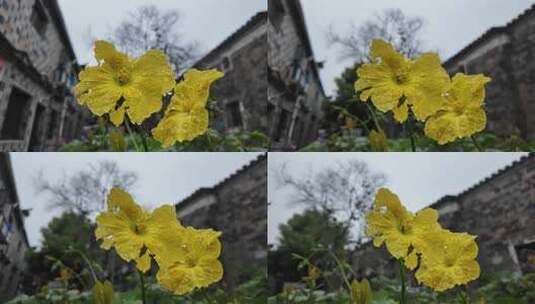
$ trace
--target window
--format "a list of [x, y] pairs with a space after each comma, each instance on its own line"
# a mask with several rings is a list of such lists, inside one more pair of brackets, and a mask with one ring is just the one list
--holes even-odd
[[297, 62], [294, 62], [294, 65], [292, 75], [292, 79], [296, 81], [299, 81], [302, 75], [302, 70], [300, 66]]
[[31, 96], [19, 89], [15, 87], [13, 87], [10, 95], [7, 109], [5, 119], [2, 126], [1, 138], [5, 140], [20, 140], [24, 138], [25, 128], [25, 124], [21, 123], [28, 117], [24, 117], [28, 111], [30, 104]]
[[302, 125], [301, 121], [299, 117], [296, 117], [293, 128], [292, 133], [292, 139], [293, 143], [298, 144], [300, 140], [300, 134]]
[[220, 69], [224, 72], [230, 71], [232, 68], [232, 62], [230, 58], [231, 57], [224, 57], [220, 65]]
[[466, 66], [465, 64], [461, 64], [461, 66], [460, 64], [457, 70], [457, 73], [466, 73], [467, 71]]
[[59, 122], [58, 116], [58, 112], [53, 110], [52, 111], [50, 116], [49, 129], [48, 127], [47, 139], [53, 139], [58, 126], [58, 120]]
[[274, 112], [275, 108], [275, 106], [270, 102], [269, 101], [267, 107], [268, 125], [271, 126], [272, 124], [272, 116]]
[[48, 18], [47, 16], [44, 8], [40, 1], [41, 0], [36, 0], [32, 10], [31, 18], [31, 22], [36, 31], [37, 31], [39, 35], [43, 37], [46, 33], [47, 28], [48, 24]]
[[275, 141], [280, 141], [284, 132], [285, 131], [288, 120], [288, 112], [283, 109], [281, 109], [281, 111], [278, 124], [277, 127], [277, 129], [274, 137]]
[[236, 101], [232, 102], [231, 102], [226, 105], [226, 111], [228, 116], [227, 123], [228, 121], [228, 126], [232, 128], [235, 127], [241, 127], [242, 125], [242, 118], [241, 114], [240, 103]]

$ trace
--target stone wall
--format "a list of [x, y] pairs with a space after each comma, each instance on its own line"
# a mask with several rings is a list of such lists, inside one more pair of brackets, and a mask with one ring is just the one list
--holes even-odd
[[221, 132], [256, 131], [267, 133], [267, 120], [266, 111], [267, 89], [266, 85], [267, 71], [267, 35], [266, 31], [267, 13], [261, 12], [255, 16], [245, 25], [195, 65], [200, 68], [217, 68], [225, 73], [225, 77], [216, 82], [211, 92], [211, 98], [215, 100], [219, 111], [212, 121], [212, 127]]
[[25, 254], [29, 247], [28, 241], [24, 227], [22, 211], [20, 209], [12, 172], [9, 156], [5, 153], [0, 155], [0, 303], [16, 295], [21, 283], [26, 266], [24, 259]]
[[[483, 271], [535, 272], [535, 267], [527, 262], [530, 256], [535, 256], [535, 153], [513, 164], [458, 195], [454, 196], [446, 196], [431, 206], [437, 210], [440, 216], [439, 221], [443, 227], [456, 232], [467, 232], [477, 236], [477, 242], [479, 246], [479, 253], [478, 260]], [[353, 262], [355, 268], [362, 276], [371, 276], [380, 274], [389, 275], [395, 275], [395, 262], [384, 248], [376, 249], [369, 243], [355, 252]]]
[[448, 196], [432, 206], [439, 211], [441, 224], [448, 229], [455, 231], [464, 231], [478, 236], [477, 241], [480, 248], [479, 261], [483, 269], [491, 269], [495, 271], [535, 271], [535, 268], [528, 268], [525, 260], [519, 259], [519, 254], [524, 254], [523, 248], [533, 246], [532, 252], [535, 257], [535, 154], [503, 170], [458, 196]]
[[177, 204], [177, 215], [184, 225], [193, 226], [197, 228], [212, 228], [222, 232], [221, 238], [223, 247], [221, 259], [225, 268], [224, 283], [232, 288], [240, 284], [240, 276], [253, 267], [263, 268], [266, 264], [267, 248], [267, 157], [263, 156], [243, 168], [214, 187], [200, 189], [189, 197]]
[[307, 31], [302, 8], [298, 0], [285, 1], [269, 0], [268, 42], [269, 46], [268, 57], [269, 70], [268, 75], [268, 117], [269, 133], [272, 140], [273, 149], [278, 150], [292, 149], [301, 147], [315, 140], [318, 135], [319, 123], [322, 117], [322, 103], [325, 97], [318, 71], [319, 67], [314, 58]]
[[488, 115], [488, 121], [487, 130], [500, 135], [508, 136], [512, 134], [517, 134], [528, 140], [535, 140], [535, 98], [535, 41], [535, 6], [528, 10], [505, 26], [493, 28], [445, 63], [447, 69], [452, 75], [458, 72], [464, 72], [472, 74], [483, 73], [493, 79], [487, 87], [486, 107]]
[[14, 0], [5, 0], [0, 2], [0, 151], [30, 151], [52, 150], [60, 144], [78, 137], [84, 124], [85, 113], [77, 107], [71, 88], [75, 85], [78, 66], [64, 26], [62, 17], [56, 0], [47, 1], [33, 0], [22, 1]]

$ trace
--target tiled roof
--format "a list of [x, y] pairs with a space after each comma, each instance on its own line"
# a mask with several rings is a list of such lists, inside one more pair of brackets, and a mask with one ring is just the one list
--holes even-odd
[[267, 11], [263, 11], [258, 13], [254, 16], [244, 25], [226, 39], [220, 44], [201, 59], [196, 63], [195, 62], [194, 66], [198, 66], [216, 56], [219, 52], [233, 43], [237, 42], [240, 39], [251, 29], [255, 27], [259, 24], [267, 22]]
[[263, 154], [257, 158], [241, 168], [214, 186], [212, 187], [207, 187], [201, 188], [197, 190], [187, 197], [175, 205], [177, 211], [187, 206], [193, 202], [198, 198], [204, 195], [214, 193], [222, 187], [228, 182], [241, 174], [245, 171], [249, 169], [262, 162], [267, 160], [267, 154]]
[[488, 40], [496, 35], [507, 33], [510, 28], [515, 25], [530, 14], [535, 12], [535, 4], [534, 4], [518, 16], [509, 22], [505, 26], [493, 27], [488, 30], [478, 38], [461, 50], [456, 54], [447, 60], [443, 63], [447, 66], [447, 65], [451, 64], [458, 59], [471, 52], [481, 44]]
[[478, 183], [474, 185], [457, 195], [447, 195], [443, 197], [429, 207], [435, 208], [440, 207], [450, 201], [458, 199], [472, 191], [480, 187], [494, 179], [520, 165], [524, 164], [524, 163], [535, 159], [535, 152], [533, 152], [523, 157], [520, 160], [516, 161], [509, 165], [496, 172], [490, 176], [482, 180]]

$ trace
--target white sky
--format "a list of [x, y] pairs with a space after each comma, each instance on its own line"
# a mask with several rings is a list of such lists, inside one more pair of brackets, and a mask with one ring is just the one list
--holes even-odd
[[305, 13], [305, 17], [315, 53], [316, 60], [321, 61], [326, 60], [326, 65], [321, 73], [327, 95], [334, 94], [335, 85], [334, 78], [340, 75], [346, 66], [351, 66], [350, 62], [340, 62], [338, 50], [327, 45], [326, 36], [329, 25], [333, 25], [335, 30], [341, 33], [348, 32], [351, 23], [360, 25], [376, 13], [388, 8], [400, 8], [407, 16], [419, 16], [425, 19], [425, 25], [421, 36], [424, 43], [424, 50], [438, 50], [443, 60], [447, 59], [465, 47], [491, 27], [504, 25], [535, 3], [534, 0], [392, 0], [358, 1], [354, 0], [301, 0]]
[[[182, 34], [186, 41], [200, 41], [202, 53], [206, 53], [218, 45], [225, 39], [243, 25], [258, 12], [267, 10], [267, 0], [261, 0], [93, 0], [89, 1], [79, 0], [59, 0], [60, 5], [79, 63], [84, 64], [89, 62], [92, 56], [91, 47], [87, 41], [87, 37], [93, 36], [100, 39], [107, 38], [109, 33], [128, 16], [129, 12], [135, 11], [139, 7], [145, 5], [154, 5], [163, 10], [174, 9], [179, 11], [182, 15], [181, 24], [177, 24], [177, 32]], [[90, 30], [91, 35], [87, 36]]]
[[39, 246], [41, 236], [40, 229], [46, 226], [53, 217], [62, 214], [60, 210], [47, 210], [47, 195], [36, 195], [33, 181], [42, 169], [46, 177], [51, 181], [60, 181], [64, 175], [84, 169], [89, 164], [104, 160], [116, 161], [121, 169], [137, 172], [139, 176], [137, 186], [133, 189], [132, 194], [138, 203], [150, 209], [165, 203], [171, 204], [179, 202], [201, 187], [211, 187], [253, 160], [262, 154], [256, 153], [195, 153], [10, 153], [18, 194], [23, 209], [32, 208], [30, 215], [25, 221], [25, 225], [31, 246]]
[[412, 211], [417, 211], [435, 202], [445, 195], [456, 195], [528, 153], [295, 153], [268, 153], [268, 200], [271, 204], [268, 210], [268, 242], [276, 245], [279, 235], [279, 224], [284, 223], [295, 214], [303, 211], [305, 207], [301, 205], [297, 206], [289, 204], [292, 193], [290, 188], [279, 188], [273, 175], [282, 164], [287, 164], [288, 171], [297, 177], [306, 175], [312, 170], [316, 172], [331, 165], [340, 160], [355, 159], [365, 161], [373, 171], [385, 174], [387, 178], [386, 186], [399, 196], [402, 202]]

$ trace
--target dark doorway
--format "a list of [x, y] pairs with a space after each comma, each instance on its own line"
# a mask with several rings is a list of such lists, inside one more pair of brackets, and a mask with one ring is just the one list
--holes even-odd
[[28, 94], [21, 90], [13, 86], [9, 99], [5, 117], [2, 127], [1, 138], [5, 140], [21, 140], [24, 138], [24, 134], [27, 124], [23, 120], [25, 119], [24, 115], [29, 112], [30, 101], [32, 97]]
[[29, 151], [43, 151], [43, 143], [45, 119], [44, 118], [45, 107], [40, 104], [37, 104], [36, 112], [32, 129], [29, 147]]

